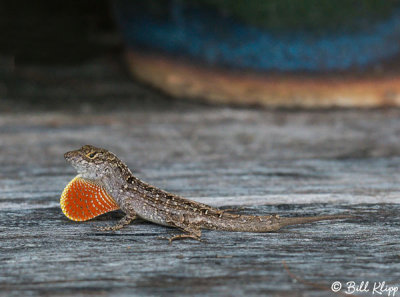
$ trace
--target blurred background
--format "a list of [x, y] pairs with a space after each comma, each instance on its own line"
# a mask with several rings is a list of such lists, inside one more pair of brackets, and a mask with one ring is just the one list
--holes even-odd
[[[0, 1], [0, 296], [38, 296], [60, 294], [64, 296], [130, 296], [134, 295], [191, 296], [294, 296], [331, 296], [330, 285], [333, 281], [375, 281], [398, 282], [399, 239], [400, 183], [400, 1], [346, 0], [194, 0], [148, 0]], [[243, 213], [297, 216], [349, 213], [356, 214], [357, 218], [331, 224], [321, 223], [289, 228], [273, 234], [203, 232], [205, 243], [185, 241], [170, 246], [157, 237], [175, 235], [174, 230], [146, 223], [135, 224], [115, 233], [101, 233], [93, 230], [95, 225], [112, 223], [122, 216], [120, 212], [114, 212], [82, 224], [69, 221], [60, 211], [60, 193], [77, 172], [64, 161], [63, 153], [86, 144], [103, 147], [116, 153], [139, 178], [168, 191], [214, 206], [228, 208], [243, 206]], [[296, 280], [285, 271], [282, 261], [301, 278], [327, 287], [315, 287]]]
[[[1, 23], [0, 66], [3, 84], [0, 89], [2, 101], [13, 96], [20, 97], [34, 91], [36, 79], [47, 85], [43, 67], [41, 75], [27, 74], [27, 66], [40, 65], [51, 67], [55, 65], [76, 66], [102, 59], [95, 67], [105, 67], [95, 72], [97, 77], [119, 71], [120, 80], [128, 80], [128, 72], [138, 81], [162, 91], [175, 98], [195, 99], [207, 102], [249, 106], [326, 108], [333, 107], [382, 107], [399, 105], [400, 4], [398, 0], [388, 1], [358, 0], [333, 2], [328, 0], [279, 1], [237, 0], [211, 1], [156, 0], [146, 1], [115, 0], [111, 1], [84, 1], [68, 3], [9, 1], [1, 2]], [[134, 85], [134, 80], [129, 78], [132, 83], [125, 86], [103, 87], [107, 94], [118, 97]], [[46, 105], [62, 104], [60, 99], [46, 99], [42, 95], [35, 98]], [[18, 80], [22, 83], [17, 87], [12, 83]], [[58, 81], [59, 88], [67, 82]], [[50, 79], [60, 78], [55, 73]], [[80, 88], [78, 83], [72, 89]]]

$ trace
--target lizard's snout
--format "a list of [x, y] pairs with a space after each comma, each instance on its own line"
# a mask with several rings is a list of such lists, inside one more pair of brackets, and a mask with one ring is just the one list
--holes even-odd
[[70, 161], [72, 157], [73, 153], [71, 150], [70, 152], [66, 152], [64, 155], [64, 158], [68, 161]]

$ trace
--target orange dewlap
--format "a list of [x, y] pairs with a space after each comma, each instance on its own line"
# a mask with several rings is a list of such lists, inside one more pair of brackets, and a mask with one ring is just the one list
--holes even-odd
[[86, 221], [107, 212], [120, 209], [114, 200], [106, 191], [103, 187], [93, 182], [83, 179], [78, 175], [66, 186], [61, 196], [60, 202], [63, 213], [70, 219], [76, 221]]

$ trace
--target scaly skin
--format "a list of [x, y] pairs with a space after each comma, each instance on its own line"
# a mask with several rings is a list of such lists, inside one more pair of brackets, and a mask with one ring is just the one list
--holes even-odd
[[117, 158], [115, 154], [104, 149], [85, 144], [81, 149], [65, 153], [65, 158], [77, 171], [84, 180], [93, 181], [102, 186], [115, 201], [126, 215], [116, 226], [103, 228], [100, 230], [117, 230], [128, 224], [136, 218], [140, 218], [158, 224], [178, 228], [186, 233], [169, 238], [170, 242], [176, 239], [189, 238], [200, 240], [202, 229], [248, 232], [272, 232], [289, 225], [302, 224], [316, 221], [348, 218], [348, 215], [284, 218], [277, 215], [258, 216], [234, 214], [169, 193], [148, 184], [136, 178], [125, 164]]

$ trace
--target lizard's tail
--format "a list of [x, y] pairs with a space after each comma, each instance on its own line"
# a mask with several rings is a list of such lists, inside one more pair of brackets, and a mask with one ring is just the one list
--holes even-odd
[[303, 224], [320, 221], [327, 220], [334, 220], [350, 218], [353, 216], [349, 215], [332, 215], [308, 217], [279, 217], [278, 215], [262, 216], [241, 215], [237, 215], [225, 213], [221, 219], [221, 220], [214, 222], [212, 226], [208, 225], [206, 228], [224, 230], [229, 231], [252, 232], [273, 232], [278, 230], [286, 226], [292, 225]]
[[290, 218], [284, 217], [278, 218], [279, 229], [283, 227], [291, 225], [304, 224], [318, 221], [329, 220], [345, 219], [353, 217], [350, 215], [327, 215], [325, 216], [305, 217], [288, 217]]

